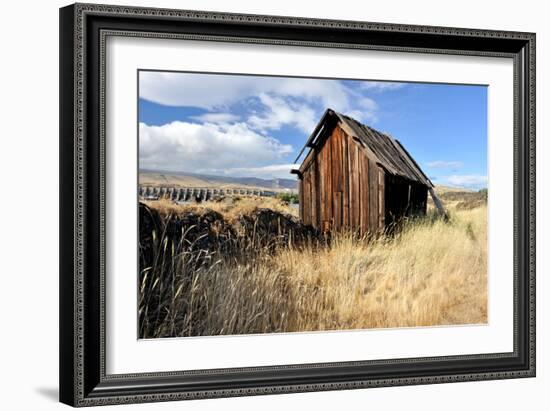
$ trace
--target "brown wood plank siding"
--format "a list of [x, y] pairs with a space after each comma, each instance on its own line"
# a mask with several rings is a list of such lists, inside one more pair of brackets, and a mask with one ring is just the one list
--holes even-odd
[[309, 186], [308, 185], [308, 173], [304, 171], [302, 178], [302, 195], [304, 204], [302, 208], [303, 208], [303, 216], [302, 220], [304, 224], [307, 224], [308, 218], [308, 212], [307, 212], [309, 208], [308, 199]]
[[315, 227], [318, 227], [317, 208], [318, 197], [317, 195], [318, 191], [317, 187], [318, 181], [317, 176], [316, 163], [317, 162], [313, 161], [311, 162], [310, 171], [311, 199], [310, 201], [311, 205], [311, 223], [309, 223]]
[[360, 174], [359, 178], [360, 182], [360, 221], [361, 233], [362, 235], [366, 234], [369, 230], [370, 225], [369, 220], [369, 212], [370, 208], [369, 201], [369, 162], [368, 158], [364, 155], [360, 155], [359, 158], [360, 168], [359, 166]]
[[342, 169], [341, 130], [336, 127], [330, 140], [332, 159], [331, 157], [332, 185], [333, 223], [333, 229], [338, 230], [342, 227], [342, 217], [343, 213], [342, 206]]
[[334, 230], [340, 230], [342, 227], [342, 217], [343, 213], [342, 206], [342, 192], [340, 191], [336, 191], [333, 196], [334, 202], [334, 207], [333, 205], [334, 213]]
[[325, 197], [326, 219], [322, 230], [331, 230], [333, 227], [333, 201], [332, 186], [333, 188], [332, 179], [332, 171], [331, 167], [332, 163], [332, 151], [331, 147], [333, 138], [329, 137], [325, 144], [323, 149], [325, 154], [324, 162], [326, 183], [326, 199]]
[[318, 178], [318, 184], [319, 192], [318, 190], [319, 202], [319, 228], [323, 228], [323, 222], [327, 217], [327, 213], [325, 205], [326, 203], [326, 185], [325, 158], [324, 156], [325, 152], [322, 147], [318, 152], [316, 162], [317, 162]]
[[303, 192], [304, 194], [302, 178], [301, 177], [298, 181], [299, 199], [299, 212], [300, 220], [304, 222], [304, 199]]
[[321, 182], [319, 180], [319, 156], [315, 155], [315, 160], [312, 165], [313, 171], [313, 179], [314, 183], [312, 189], [313, 187], [313, 226], [318, 228], [321, 226], [320, 209], [321, 199], [320, 192], [321, 188], [320, 186]]
[[331, 213], [331, 187], [330, 183], [331, 179], [329, 164], [330, 160], [330, 145], [327, 141], [322, 150], [322, 159], [323, 181], [324, 186], [323, 189], [323, 201], [322, 206], [324, 213], [322, 225], [322, 229], [326, 230], [330, 229]]
[[[406, 215], [424, 215], [426, 211], [427, 188], [425, 184], [419, 183], [403, 177], [386, 173], [386, 169], [379, 165], [376, 155], [370, 150], [370, 146], [363, 140], [355, 140], [345, 132], [350, 129], [336, 126], [330, 133], [308, 156], [302, 165], [302, 178], [299, 184], [300, 207], [299, 211], [302, 221], [324, 231], [329, 230], [351, 229], [363, 234], [374, 233], [389, 227]], [[390, 151], [386, 145], [380, 144], [376, 147], [381, 156], [389, 155]], [[373, 132], [369, 132], [368, 139], [375, 140], [381, 137]]]
[[341, 130], [342, 151], [343, 163], [342, 161], [343, 175], [343, 188], [342, 192], [343, 200], [342, 198], [343, 206], [343, 224], [346, 228], [350, 229], [350, 191], [349, 186], [350, 174], [349, 165], [350, 161], [349, 156], [349, 146], [350, 138]]
[[316, 226], [322, 230], [331, 230], [333, 227], [333, 208], [334, 204], [333, 185], [333, 173], [332, 160], [333, 156], [332, 151], [333, 141], [332, 136], [326, 140], [322, 146], [318, 148], [315, 174], [314, 178], [316, 182], [314, 195], [317, 197], [316, 210]]
[[324, 162], [322, 158], [322, 152], [314, 158], [302, 172], [302, 178], [300, 182], [300, 218], [304, 224], [309, 224], [317, 228], [321, 228], [321, 213], [324, 213], [324, 191], [325, 179], [320, 177], [323, 173], [323, 168]]
[[360, 169], [359, 156], [363, 154], [359, 152], [359, 149], [356, 143], [350, 142], [349, 146], [350, 150], [350, 163], [349, 167], [350, 171], [349, 185], [350, 197], [350, 225], [353, 230], [360, 231], [361, 214], [360, 189]]
[[378, 227], [379, 230], [383, 230], [385, 227], [385, 171], [378, 167]]
[[374, 162], [369, 160], [368, 180], [369, 190], [369, 232], [373, 233], [377, 231], [378, 227], [378, 166]]
[[304, 203], [304, 216], [303, 220], [304, 224], [311, 224], [311, 195], [310, 178], [310, 174], [307, 170], [304, 174], [303, 181]]

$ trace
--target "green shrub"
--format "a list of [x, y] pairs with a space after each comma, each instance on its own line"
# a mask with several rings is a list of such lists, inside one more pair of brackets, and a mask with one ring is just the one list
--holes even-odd
[[281, 192], [276, 194], [276, 198], [280, 199], [279, 200], [288, 202], [290, 204], [297, 204], [299, 201], [299, 197], [297, 193]]

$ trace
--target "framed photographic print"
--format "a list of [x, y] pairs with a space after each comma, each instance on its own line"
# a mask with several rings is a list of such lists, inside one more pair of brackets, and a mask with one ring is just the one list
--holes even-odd
[[80, 406], [527, 377], [535, 376], [535, 34], [528, 33], [82, 4], [60, 9], [60, 198], [61, 210], [60, 325], [60, 400], [66, 404]]

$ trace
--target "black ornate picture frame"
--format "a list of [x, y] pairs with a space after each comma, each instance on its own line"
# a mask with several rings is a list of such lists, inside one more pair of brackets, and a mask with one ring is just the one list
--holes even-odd
[[[535, 377], [535, 34], [531, 33], [297, 18], [83, 4], [74, 4], [60, 10], [60, 378], [60, 401], [75, 406], [84, 406], [284, 393], [528, 377]], [[382, 359], [363, 361], [302, 364], [204, 370], [175, 370], [168, 372], [109, 375], [105, 370], [105, 274], [105, 233], [107, 221], [105, 213], [105, 87], [105, 49], [107, 36], [142, 37], [319, 47], [511, 58], [514, 63], [514, 346], [513, 352], [390, 360]]]

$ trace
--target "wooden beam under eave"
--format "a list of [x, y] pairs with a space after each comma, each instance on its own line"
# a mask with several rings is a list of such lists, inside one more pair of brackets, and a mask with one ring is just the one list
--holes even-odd
[[301, 171], [297, 169], [291, 169], [290, 173], [293, 174], [297, 175], [299, 179], [302, 179], [303, 175]]

